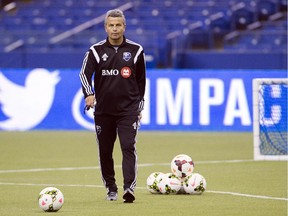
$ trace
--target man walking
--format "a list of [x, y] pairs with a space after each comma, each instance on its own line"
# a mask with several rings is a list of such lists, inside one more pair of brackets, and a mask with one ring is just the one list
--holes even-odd
[[[87, 109], [91, 108], [95, 108], [94, 116], [96, 135], [96, 140], [98, 144], [99, 160], [103, 182], [107, 190], [107, 200], [113, 201], [117, 200], [118, 194], [118, 188], [116, 183], [113, 156], [113, 150], [115, 141], [118, 134], [122, 153], [122, 170], [124, 181], [123, 187], [124, 191], [123, 198], [125, 203], [132, 203], [135, 199], [134, 190], [136, 185], [137, 171], [136, 137], [139, 126], [140, 117], [144, 104], [144, 99], [146, 75], [146, 65], [144, 53], [142, 46], [127, 39], [124, 35], [126, 24], [125, 16], [121, 10], [115, 9], [107, 12], [104, 25], [108, 37], [104, 40], [92, 45], [89, 50], [85, 55], [80, 75], [81, 83]], [[92, 79], [94, 76], [94, 89], [92, 86]]]

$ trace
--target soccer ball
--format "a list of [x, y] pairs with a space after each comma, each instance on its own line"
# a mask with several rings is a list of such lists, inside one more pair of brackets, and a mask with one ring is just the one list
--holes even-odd
[[172, 173], [180, 178], [183, 178], [191, 174], [193, 174], [192, 173], [194, 169], [194, 163], [191, 157], [187, 155], [183, 154], [179, 154], [172, 159], [171, 164], [171, 169]]
[[146, 186], [149, 192], [154, 193], [152, 194], [160, 193], [158, 185], [159, 181], [163, 178], [161, 176], [165, 174], [161, 172], [155, 172], [151, 173], [148, 177], [146, 182]]
[[64, 203], [64, 197], [61, 191], [58, 189], [54, 187], [46, 187], [48, 188], [44, 188], [39, 194], [38, 199], [39, 206], [43, 211], [48, 212], [55, 212], [59, 210], [60, 210]]
[[201, 194], [205, 191], [207, 187], [207, 183], [206, 180], [201, 174], [197, 173], [192, 173], [191, 175], [187, 176], [184, 180], [183, 185], [184, 189], [187, 194], [196, 194], [200, 195]]
[[158, 186], [160, 193], [165, 194], [174, 194], [179, 193], [177, 192], [181, 189], [182, 183], [182, 182], [180, 178], [171, 173], [167, 173], [163, 175], [162, 175], [160, 180], [159, 181]]

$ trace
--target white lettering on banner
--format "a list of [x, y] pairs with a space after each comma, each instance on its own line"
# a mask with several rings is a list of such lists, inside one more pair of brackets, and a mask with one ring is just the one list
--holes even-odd
[[[282, 117], [281, 114], [281, 106], [277, 105], [272, 105], [271, 108], [271, 118], [265, 118], [265, 103], [263, 95], [263, 88], [259, 91], [261, 91], [260, 101], [261, 100], [259, 108], [260, 120], [260, 124], [266, 126], [271, 126], [279, 123]], [[271, 85], [271, 89], [270, 94], [272, 98], [281, 98], [281, 90], [280, 85]]]
[[[81, 108], [81, 102], [83, 99], [83, 95], [81, 87], [77, 92], [73, 100], [72, 105], [72, 113], [75, 120], [78, 124], [87, 129], [91, 130], [95, 130], [95, 127], [93, 122], [92, 121], [88, 121], [82, 116], [82, 112], [81, 112], [83, 108], [85, 107]], [[90, 110], [86, 112], [86, 115], [91, 119], [93, 119], [93, 109], [88, 109]]]
[[[243, 125], [247, 126], [251, 125], [251, 121], [249, 109], [247, 100], [247, 96], [246, 96], [244, 84], [242, 79], [232, 79], [230, 85], [229, 93], [228, 94], [226, 107], [224, 119], [223, 124], [228, 126], [232, 126], [235, 118], [240, 118]], [[238, 104], [238, 109], [237, 107]]]
[[148, 79], [146, 79], [146, 89], [144, 99], [145, 100], [144, 104], [144, 108], [142, 112], [142, 116], [141, 121], [142, 124], [150, 124], [150, 112], [151, 114], [150, 109], [150, 80]]
[[[153, 80], [155, 87], [151, 89], [151, 79], [146, 79], [146, 86], [144, 110], [142, 112], [141, 124], [146, 125], [154, 124], [159, 126], [166, 125], [193, 125], [193, 104], [198, 104], [198, 101], [193, 102], [193, 80], [190, 78], [179, 78], [176, 84], [172, 86], [172, 80], [169, 78], [160, 78]], [[199, 80], [199, 104], [199, 113], [194, 114], [199, 117], [199, 125], [211, 125], [210, 121], [216, 111], [210, 111], [214, 107], [218, 107], [217, 109], [222, 111], [216, 113], [223, 118], [223, 126], [233, 126], [235, 123], [235, 119], [240, 119], [242, 125], [247, 126], [251, 125], [251, 119], [244, 81], [243, 79], [233, 79], [229, 82], [224, 82], [224, 80], [216, 78], [207, 78]], [[93, 110], [91, 109], [86, 113], [86, 117], [84, 117], [82, 104], [83, 106], [83, 96], [82, 91], [80, 88], [73, 99], [72, 110], [73, 116], [76, 122], [84, 128], [94, 131]], [[279, 118], [279, 105], [271, 107], [272, 118], [268, 118], [263, 121], [262, 124], [270, 124], [270, 122], [280, 122], [281, 115]], [[278, 97], [279, 94], [275, 88], [271, 93], [272, 97]], [[262, 115], [264, 115], [264, 107], [262, 107]], [[216, 124], [222, 124], [221, 121]], [[155, 95], [155, 99], [151, 100]], [[151, 92], [155, 90], [156, 92]]]
[[[210, 107], [212, 106], [219, 105], [223, 104], [224, 100], [224, 84], [223, 80], [217, 79], [200, 79], [200, 87], [199, 94], [200, 102], [199, 107], [200, 105], [199, 112], [199, 120], [200, 125], [209, 125], [210, 123]], [[213, 94], [211, 95], [209, 90], [213, 90]]]
[[157, 87], [156, 98], [157, 96], [156, 120], [157, 124], [162, 125], [167, 124], [167, 116], [171, 125], [175, 125], [180, 124], [180, 118], [182, 113], [182, 125], [191, 125], [192, 123], [192, 80], [183, 78], [179, 79], [177, 85], [174, 99], [173, 94], [173, 89], [171, 85], [171, 80], [167, 78], [158, 78], [157, 81]]

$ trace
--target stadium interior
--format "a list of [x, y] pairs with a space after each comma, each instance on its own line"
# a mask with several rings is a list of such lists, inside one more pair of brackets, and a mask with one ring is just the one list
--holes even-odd
[[151, 68], [207, 68], [258, 69], [287, 69], [287, 0], [159, 0], [110, 0], [24, 0], [20, 1], [1, 1], [0, 24], [1, 39], [0, 44], [0, 67], [5, 68], [31, 68], [35, 67], [62, 68], [79, 68], [85, 52], [91, 45], [105, 38], [106, 34], [103, 28], [103, 21], [107, 10], [114, 8], [121, 8], [125, 13], [127, 22], [126, 37], [141, 44], [144, 48], [147, 55], [147, 66]]

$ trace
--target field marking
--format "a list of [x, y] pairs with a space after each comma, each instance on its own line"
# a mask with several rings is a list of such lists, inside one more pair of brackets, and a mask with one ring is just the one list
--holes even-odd
[[[10, 170], [0, 170], [0, 174], [9, 173], [22, 173], [37, 172], [58, 171], [65, 171], [86, 170], [93, 170], [101, 168], [98, 166], [91, 166], [89, 167], [73, 167], [51, 168], [38, 168], [32, 169]], [[229, 195], [246, 197], [264, 199], [279, 200], [283, 200], [288, 201], [288, 198], [273, 197], [256, 195], [246, 194], [236, 193], [234, 192], [216, 191], [207, 190], [206, 192], [209, 193], [222, 194]], [[197, 164], [210, 164], [229, 163], [233, 163], [254, 162], [259, 162], [252, 159], [248, 160], [236, 160], [214, 161], [198, 161]], [[22, 183], [0, 182], [0, 185], [13, 186], [51, 186], [48, 184], [44, 184]], [[102, 185], [97, 185], [65, 184], [58, 184], [54, 186], [73, 187], [84, 187], [97, 188], [101, 188], [104, 186]], [[145, 164], [139, 164], [138, 167], [163, 166], [166, 166], [171, 164], [169, 163], [147, 163]], [[123, 166], [119, 165], [115, 165], [115, 168], [120, 168]], [[146, 187], [137, 187], [137, 189], [146, 189]]]
[[30, 169], [14, 170], [0, 170], [0, 174], [3, 173], [20, 173], [35, 172], [39, 172], [56, 171], [69, 171], [80, 170], [84, 170], [99, 169], [99, 166], [96, 166], [92, 167], [70, 167], [54, 168], [40, 168]]
[[[288, 198], [274, 197], [258, 195], [246, 194], [232, 192], [218, 191], [214, 191], [208, 190], [204, 192], [216, 194], [222, 194], [236, 196], [245, 197], [262, 199], [279, 200], [284, 201], [288, 201]], [[20, 183], [4, 182], [0, 182], [0, 187], [1, 185], [6, 186], [42, 186], [47, 187], [52, 185], [50, 184], [42, 184], [24, 183]], [[56, 184], [53, 186], [58, 187], [78, 187], [97, 188], [102, 188], [105, 186], [101, 185], [91, 185], [73, 184]], [[147, 188], [145, 187], [135, 187], [138, 189], [143, 189], [147, 190]]]
[[265, 199], [280, 200], [288, 201], [288, 198], [273, 197], [267, 196], [257, 195], [245, 194], [232, 192], [216, 191], [206, 191], [210, 193], [221, 194], [229, 195], [238, 196], [247, 197], [254, 198]]
[[[84, 170], [90, 170], [99, 169], [99, 166], [92, 166], [90, 167], [72, 167], [52, 168], [37, 168], [31, 169], [11, 170], [0, 170], [0, 174], [5, 173], [18, 173], [37, 172], [57, 171], [65, 171]], [[235, 163], [252, 162], [256, 162], [255, 160], [251, 159], [249, 160], [234, 160], [214, 161], [199, 161], [195, 164], [210, 164], [229, 163]], [[170, 167], [170, 163], [147, 163], [145, 164], [139, 164], [138, 167], [142, 167], [159, 166], [165, 166], [169, 165]], [[115, 165], [115, 168], [120, 168], [123, 166], [119, 165]]]
[[[26, 183], [21, 183], [5, 182], [0, 182], [0, 185], [7, 186], [42, 186], [47, 187], [52, 185], [50, 184], [42, 184]], [[98, 185], [89, 185], [73, 184], [56, 184], [52, 186], [59, 187], [83, 187], [98, 188], [102, 188], [105, 186], [101, 185], [102, 186]]]

